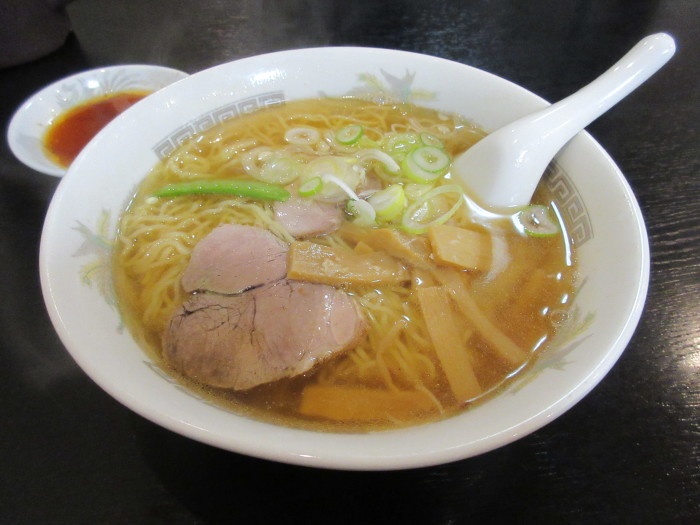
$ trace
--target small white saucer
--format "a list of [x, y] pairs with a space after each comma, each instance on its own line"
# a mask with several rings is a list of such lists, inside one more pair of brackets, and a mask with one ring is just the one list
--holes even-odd
[[73, 107], [95, 97], [127, 90], [143, 90], [156, 91], [178, 80], [187, 77], [187, 73], [166, 67], [147, 65], [120, 65], [91, 70], [73, 75], [60, 80], [35, 93], [17, 109], [8, 127], [7, 138], [11, 150], [21, 162], [33, 169], [43, 173], [59, 177], [63, 176], [67, 170], [56, 164], [46, 156], [42, 143], [43, 136], [56, 117]]

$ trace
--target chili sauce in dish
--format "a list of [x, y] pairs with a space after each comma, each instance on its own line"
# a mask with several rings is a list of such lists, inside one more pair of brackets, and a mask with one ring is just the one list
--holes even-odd
[[57, 118], [48, 129], [44, 137], [43, 143], [45, 151], [51, 160], [66, 169], [92, 138], [114, 118], [134, 104], [149, 95], [151, 91], [135, 90], [108, 94], [94, 98], [66, 111]]

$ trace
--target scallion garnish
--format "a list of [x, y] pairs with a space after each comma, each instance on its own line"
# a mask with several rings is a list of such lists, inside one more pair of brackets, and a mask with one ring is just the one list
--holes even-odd
[[449, 155], [443, 150], [434, 146], [421, 146], [413, 150], [406, 156], [401, 165], [403, 175], [411, 180], [422, 183], [430, 183], [446, 173], [450, 166], [451, 160]]
[[367, 200], [374, 209], [378, 218], [385, 221], [390, 221], [399, 216], [406, 205], [406, 196], [403, 187], [399, 184], [393, 184], [387, 188], [373, 193]]
[[350, 125], [343, 128], [336, 133], [335, 137], [337, 142], [343, 145], [350, 145], [354, 144], [359, 141], [362, 136], [364, 131], [363, 126], [359, 125]]
[[[405, 231], [415, 234], [425, 233], [430, 226], [443, 224], [456, 213], [459, 208], [464, 201], [464, 195], [460, 186], [452, 184], [437, 187], [426, 193], [406, 208], [402, 218], [401, 226]], [[430, 211], [430, 204], [433, 199], [445, 193], [453, 193], [457, 195], [456, 201], [447, 212], [434, 216]]]
[[555, 219], [554, 220], [548, 207], [541, 205], [529, 205], [514, 215], [513, 218], [516, 228], [531, 237], [549, 237], [554, 235], [559, 232], [559, 227]]
[[299, 195], [306, 197], [309, 197], [318, 194], [322, 190], [323, 186], [323, 182], [321, 178], [317, 176], [311, 178], [302, 184], [301, 185], [298, 190]]

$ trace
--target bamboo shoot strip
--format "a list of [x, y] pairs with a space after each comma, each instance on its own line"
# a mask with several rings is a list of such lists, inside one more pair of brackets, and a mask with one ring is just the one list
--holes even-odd
[[487, 271], [489, 263], [489, 239], [485, 233], [479, 231], [448, 225], [434, 225], [427, 231], [435, 260], [441, 264], [471, 270], [480, 270]]
[[288, 255], [288, 278], [297, 280], [327, 284], [334, 286], [396, 285], [409, 280], [411, 275], [398, 260], [382, 252], [357, 253], [348, 248], [323, 246], [309, 241], [296, 241], [291, 243]]
[[434, 348], [452, 391], [457, 401], [462, 403], [477, 397], [482, 391], [472, 367], [466, 348], [461, 343], [462, 338], [452, 310], [451, 300], [444, 286], [417, 288], [418, 299]]
[[361, 255], [365, 255], [374, 252], [375, 250], [363, 241], [359, 241], [355, 246], [353, 250], [356, 254]]
[[460, 311], [473, 325], [476, 330], [496, 352], [513, 365], [521, 365], [526, 359], [526, 353], [522, 350], [506, 335], [488, 319], [480, 309], [467, 289], [458, 272], [447, 270], [435, 272], [437, 279], [450, 291], [452, 298]]
[[310, 385], [303, 389], [299, 412], [308, 416], [322, 417], [338, 421], [369, 421], [408, 420], [423, 414], [436, 411], [436, 407], [426, 394], [416, 391], [388, 391], [355, 387]]
[[396, 258], [406, 262], [415, 267], [426, 269], [434, 268], [435, 264], [430, 257], [431, 249], [428, 241], [425, 237], [409, 236], [391, 228], [378, 228], [372, 229], [362, 228], [349, 222], [342, 226], [341, 235], [346, 238], [358, 242], [364, 242], [377, 251], [383, 251]]

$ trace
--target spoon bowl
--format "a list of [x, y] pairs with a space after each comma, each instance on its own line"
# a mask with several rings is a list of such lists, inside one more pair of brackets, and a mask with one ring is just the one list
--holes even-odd
[[672, 37], [663, 32], [645, 37], [605, 73], [572, 95], [548, 107], [525, 116], [493, 132], [456, 158], [452, 168], [453, 178], [465, 187], [473, 199], [486, 208], [499, 209], [524, 206], [528, 204], [547, 166], [562, 147], [589, 124], [639, 86], [663, 66], [675, 53], [675, 43]]

